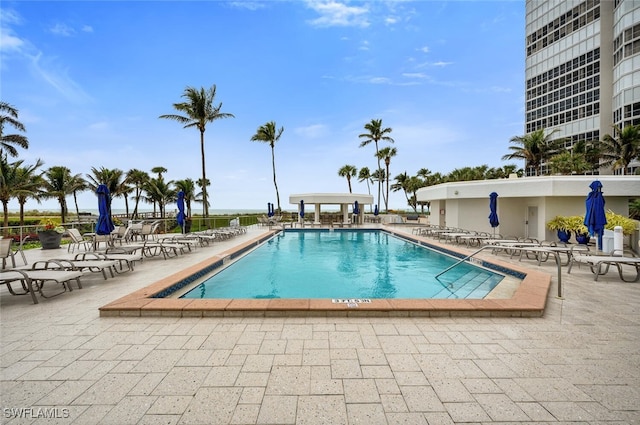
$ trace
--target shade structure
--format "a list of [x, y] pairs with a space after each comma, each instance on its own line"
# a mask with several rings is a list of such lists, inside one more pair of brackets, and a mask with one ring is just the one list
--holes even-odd
[[185, 197], [184, 191], [180, 190], [177, 195], [177, 203], [178, 213], [176, 218], [178, 224], [181, 228], [184, 234], [185, 214], [184, 212], [185, 208], [184, 196]]
[[304, 218], [305, 213], [304, 208], [304, 200], [301, 200], [300, 203], [300, 209], [299, 214], [301, 218]]
[[374, 216], [378, 216], [379, 215], [379, 211], [377, 203], [374, 208]]
[[490, 209], [489, 222], [492, 228], [494, 228], [494, 229], [499, 226], [499, 220], [497, 212], [497, 201], [498, 195], [495, 191], [490, 194], [490, 200], [489, 205]]
[[607, 220], [604, 207], [605, 203], [605, 200], [602, 193], [602, 186], [601, 182], [596, 180], [589, 185], [591, 191], [588, 195], [585, 203], [586, 209], [584, 224], [588, 229], [589, 232], [592, 236], [597, 235], [597, 247], [602, 250], [602, 237]]
[[94, 232], [98, 235], [108, 235], [115, 229], [111, 216], [111, 198], [110, 193], [106, 185], [101, 184], [96, 188], [96, 193], [98, 197], [98, 203], [99, 215]]
[[355, 201], [354, 203], [353, 210], [353, 214], [358, 215], [360, 213], [359, 209], [359, 205], [358, 201]]

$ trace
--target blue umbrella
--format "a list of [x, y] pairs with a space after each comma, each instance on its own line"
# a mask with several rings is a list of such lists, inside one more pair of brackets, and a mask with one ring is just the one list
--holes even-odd
[[300, 202], [300, 211], [299, 213], [300, 217], [304, 219], [305, 212], [304, 209], [304, 202], [302, 199]]
[[184, 233], [185, 215], [184, 211], [185, 207], [184, 198], [185, 196], [184, 191], [180, 190], [177, 195], [177, 205], [178, 209], [177, 220], [178, 225], [180, 226]]
[[99, 215], [94, 232], [98, 235], [108, 235], [115, 229], [111, 216], [111, 199], [109, 191], [106, 185], [100, 184], [96, 191], [98, 198]]
[[268, 217], [272, 217], [273, 213], [272, 215], [272, 204], [270, 203], [268, 203], [268, 210], [267, 215]]
[[378, 216], [379, 215], [379, 211], [377, 203], [374, 208], [374, 216]]
[[587, 226], [589, 232], [592, 236], [597, 234], [597, 247], [602, 248], [602, 235], [607, 221], [604, 207], [605, 201], [601, 190], [603, 185], [597, 180], [592, 182], [589, 186], [592, 190], [588, 195], [585, 203], [586, 205], [586, 212], [584, 221], [584, 225]]
[[358, 201], [355, 201], [354, 204], [353, 210], [353, 214], [354, 214], [358, 215], [359, 213], [359, 205]]
[[497, 201], [498, 195], [495, 191], [490, 194], [490, 211], [489, 220], [491, 227], [495, 229], [499, 225], [499, 221], [497, 211]]

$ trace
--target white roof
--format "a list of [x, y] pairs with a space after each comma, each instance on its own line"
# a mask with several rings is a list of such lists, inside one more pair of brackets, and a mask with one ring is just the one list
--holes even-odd
[[305, 204], [352, 204], [357, 200], [359, 204], [364, 205], [373, 204], [373, 196], [366, 194], [336, 193], [307, 193], [303, 194], [293, 194], [289, 196], [289, 200], [290, 204], [299, 204], [302, 199]]
[[591, 190], [589, 186], [592, 181], [599, 180], [602, 184], [602, 192], [606, 196], [640, 197], [640, 176], [622, 176], [606, 175], [588, 176], [582, 175], [580, 176], [546, 176], [485, 180], [477, 181], [455, 182], [441, 184], [422, 188], [417, 191], [417, 201], [423, 201], [459, 199], [487, 198], [491, 192], [497, 192], [500, 197], [570, 197], [575, 196], [586, 197]]

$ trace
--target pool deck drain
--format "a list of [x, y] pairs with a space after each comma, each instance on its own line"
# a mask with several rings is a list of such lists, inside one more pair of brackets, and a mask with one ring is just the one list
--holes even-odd
[[[367, 302], [335, 302], [331, 299], [203, 299], [157, 298], [156, 294], [166, 291], [197, 273], [239, 252], [245, 251], [257, 245], [267, 238], [263, 236], [246, 241], [235, 247], [160, 280], [139, 290], [135, 291], [100, 308], [100, 316], [155, 317], [161, 316], [182, 317], [244, 316], [256, 317], [295, 316], [359, 316], [420, 317], [431, 316], [435, 317], [452, 316], [496, 317], [541, 317], [544, 313], [547, 297], [551, 283], [551, 275], [500, 261], [497, 257], [482, 257], [485, 261], [526, 275], [509, 298], [461, 299], [371, 299]], [[431, 245], [466, 255], [468, 252], [451, 245], [445, 245], [412, 235], [411, 239], [424, 241]], [[402, 237], [410, 236], [390, 230]]]

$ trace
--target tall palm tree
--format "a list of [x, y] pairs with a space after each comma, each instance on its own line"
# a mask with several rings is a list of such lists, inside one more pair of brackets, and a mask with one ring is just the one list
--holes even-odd
[[345, 165], [339, 169], [337, 174], [341, 177], [345, 177], [347, 180], [349, 189], [349, 193], [352, 193], [351, 178], [356, 176], [357, 170], [356, 166], [350, 165]]
[[276, 129], [276, 125], [274, 121], [270, 121], [264, 125], [260, 126], [250, 140], [253, 141], [264, 142], [269, 144], [271, 148], [272, 159], [273, 179], [276, 192], [277, 204], [277, 211], [280, 212], [281, 210], [279, 194], [276, 180], [275, 161], [275, 157], [274, 150], [275, 144], [280, 138], [284, 130], [284, 126], [277, 130]]
[[77, 193], [82, 192], [88, 190], [89, 187], [86, 180], [79, 174], [71, 177], [71, 180], [69, 184], [71, 186], [73, 198], [77, 216], [79, 219], [80, 215], [79, 208], [77, 200]]
[[[381, 170], [380, 158], [378, 154], [379, 150], [378, 142], [383, 141], [390, 143], [394, 143], [394, 139], [387, 135], [392, 132], [392, 128], [382, 128], [382, 119], [373, 119], [363, 127], [369, 132], [358, 135], [359, 139], [365, 139], [360, 143], [360, 147], [364, 147], [373, 142], [375, 145], [376, 150], [375, 155], [378, 160], [378, 170]], [[378, 179], [378, 205], [380, 205], [381, 189], [381, 181]]]
[[[216, 85], [213, 85], [210, 89], [187, 87], [182, 96], [187, 101], [173, 104], [173, 108], [185, 115], [171, 114], [161, 115], [160, 118], [170, 119], [184, 125], [184, 128], [197, 128], [200, 133], [200, 140], [202, 171], [202, 180], [207, 181], [206, 175], [205, 154], [204, 135], [207, 124], [219, 119], [226, 118], [234, 118], [233, 114], [221, 112], [222, 106], [222, 102], [215, 106], [213, 104], [216, 93]], [[209, 217], [208, 208], [209, 206], [206, 186], [202, 186], [203, 191], [202, 193], [204, 212], [204, 217]]]
[[[371, 195], [370, 188], [370, 182], [372, 183], [373, 182], [370, 171], [368, 167], [362, 167], [359, 172], [358, 176], [358, 180], [359, 182], [366, 181], [367, 186], [368, 194]], [[373, 210], [373, 205], [369, 205], [371, 213]]]
[[19, 155], [15, 147], [16, 146], [26, 149], [28, 149], [29, 145], [28, 139], [24, 136], [19, 134], [11, 134], [5, 135], [4, 130], [5, 124], [10, 125], [19, 131], [24, 132], [26, 131], [25, 127], [18, 119], [18, 110], [14, 107], [6, 102], [0, 101], [0, 153], [5, 150], [10, 156], [15, 157]]
[[184, 199], [186, 207], [186, 216], [191, 218], [191, 202], [195, 201], [196, 195], [196, 184], [192, 179], [188, 178], [183, 180], [178, 180], [174, 183], [178, 191], [183, 191], [184, 195]]
[[409, 191], [408, 189], [408, 185], [410, 178], [406, 171], [394, 177], [395, 183], [391, 185], [391, 191], [396, 192], [401, 190], [404, 192], [406, 200], [408, 205], [413, 207], [415, 212], [415, 206], [411, 204], [410, 199], [408, 195]]
[[389, 171], [391, 158], [397, 155], [397, 149], [394, 147], [386, 147], [379, 150], [377, 156], [379, 162], [382, 158], [385, 163], [386, 173], [385, 171], [386, 181], [385, 209], [388, 213], [389, 193], [389, 185], [390, 173]]
[[126, 174], [126, 181], [133, 185], [134, 189], [134, 194], [133, 198], [135, 201], [134, 209], [131, 216], [132, 219], [136, 219], [138, 216], [138, 210], [139, 202], [142, 196], [143, 188], [145, 184], [149, 179], [149, 175], [145, 172], [141, 170], [137, 169], [130, 169]]
[[44, 172], [43, 187], [44, 193], [43, 197], [55, 199], [58, 201], [60, 206], [61, 222], [65, 223], [66, 218], [68, 211], [66, 199], [66, 196], [71, 194], [73, 190], [71, 184], [73, 180], [73, 177], [69, 168], [62, 166], [53, 166]]
[[525, 166], [533, 170], [535, 175], [539, 175], [541, 166], [545, 162], [555, 153], [555, 148], [562, 140], [553, 142], [552, 137], [558, 130], [552, 130], [549, 134], [545, 135], [545, 129], [540, 129], [523, 136], [514, 136], [509, 141], [515, 145], [508, 147], [512, 152], [503, 156], [501, 160], [525, 160]]
[[[196, 181], [196, 185], [200, 188], [200, 192], [196, 194], [195, 201], [204, 205], [203, 195], [205, 186], [208, 187], [210, 186], [211, 182], [207, 179], [204, 180], [200, 178]], [[210, 204], [207, 205], [210, 206]]]
[[630, 125], [622, 129], [614, 125], [614, 135], [605, 135], [601, 143], [601, 151], [602, 165], [607, 166], [611, 166], [615, 169], [622, 169], [622, 174], [626, 175], [628, 166], [631, 161], [640, 157], [640, 125]]

